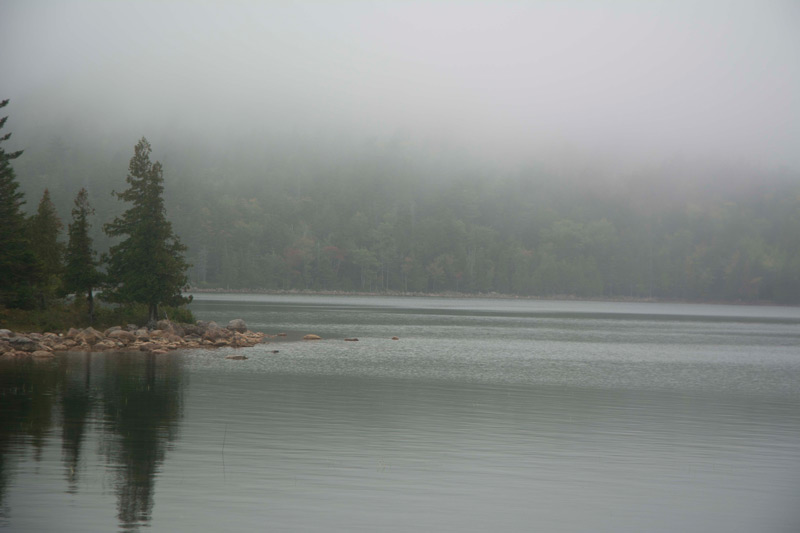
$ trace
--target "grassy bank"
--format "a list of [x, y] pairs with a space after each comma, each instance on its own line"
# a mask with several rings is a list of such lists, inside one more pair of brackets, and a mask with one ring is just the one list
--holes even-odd
[[[138, 304], [119, 306], [98, 305], [93, 323], [89, 319], [84, 303], [77, 304], [68, 302], [54, 302], [45, 309], [27, 310], [0, 308], [0, 328], [20, 332], [63, 332], [73, 328], [84, 328], [90, 325], [97, 329], [103, 329], [117, 325], [135, 324], [141, 326], [147, 324], [148, 310], [147, 306]], [[160, 314], [162, 318], [166, 317], [175, 322], [194, 323], [195, 319], [191, 311], [185, 308], [160, 307]]]

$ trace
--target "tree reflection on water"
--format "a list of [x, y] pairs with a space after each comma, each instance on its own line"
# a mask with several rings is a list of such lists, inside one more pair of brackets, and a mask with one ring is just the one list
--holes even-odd
[[6, 525], [12, 512], [5, 500], [22, 451], [32, 450], [35, 461], [41, 461], [42, 451], [52, 436], [54, 427], [60, 426], [62, 458], [68, 493], [75, 494], [79, 490], [81, 465], [87, 461], [85, 446], [92, 437], [98, 439], [101, 453], [106, 459], [106, 469], [112, 474], [114, 491], [117, 497], [117, 515], [121, 529], [134, 530], [150, 521], [154, 504], [155, 480], [170, 444], [176, 439], [183, 406], [182, 397], [183, 378], [179, 355], [156, 356], [133, 353], [108, 353], [104, 354], [68, 354], [51, 361], [19, 360], [0, 361], [0, 526]]

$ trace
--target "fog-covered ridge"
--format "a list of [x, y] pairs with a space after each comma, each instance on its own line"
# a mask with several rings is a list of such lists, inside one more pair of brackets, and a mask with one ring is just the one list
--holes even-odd
[[153, 145], [153, 157], [164, 164], [167, 214], [188, 250], [194, 285], [230, 288], [498, 292], [545, 296], [646, 297], [738, 301], [800, 302], [800, 161], [796, 147], [800, 132], [800, 33], [795, 32], [800, 13], [793, 2], [615, 3], [553, 2], [388, 2], [280, 3], [11, 2], [0, 7], [0, 96], [11, 98], [8, 147], [26, 151], [13, 165], [31, 210], [48, 187], [64, 221], [79, 187], [86, 187], [97, 210], [93, 238], [102, 251], [111, 244], [100, 228], [125, 208], [109, 192], [122, 189], [134, 142], [144, 134]]

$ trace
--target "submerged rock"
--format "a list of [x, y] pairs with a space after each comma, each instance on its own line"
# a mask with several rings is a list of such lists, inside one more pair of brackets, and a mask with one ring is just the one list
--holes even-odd
[[313, 334], [308, 334], [303, 337], [304, 340], [321, 340], [321, 337], [317, 335]]
[[227, 356], [226, 355], [226, 359], [235, 360], [244, 360], [248, 359], [246, 356], [237, 354], [231, 354]]

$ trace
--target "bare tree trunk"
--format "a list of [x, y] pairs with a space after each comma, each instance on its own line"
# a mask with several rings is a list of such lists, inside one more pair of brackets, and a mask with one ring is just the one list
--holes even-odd
[[93, 293], [92, 289], [89, 289], [87, 295], [88, 310], [90, 325], [93, 325], [94, 319], [94, 304]]

